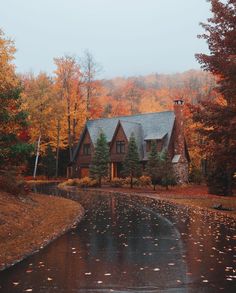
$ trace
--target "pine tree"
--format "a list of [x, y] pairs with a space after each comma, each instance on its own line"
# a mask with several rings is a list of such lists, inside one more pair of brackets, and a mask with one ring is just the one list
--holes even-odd
[[148, 174], [151, 178], [151, 179], [153, 186], [154, 191], [155, 189], [157, 184], [161, 182], [160, 173], [160, 167], [161, 165], [160, 158], [159, 154], [157, 150], [157, 143], [154, 141], [152, 141], [151, 145], [151, 149], [149, 155], [147, 164], [146, 168], [147, 176]]
[[161, 153], [160, 160], [160, 167], [159, 172], [161, 180], [161, 185], [166, 187], [167, 191], [168, 190], [168, 186], [177, 184], [176, 183], [175, 176], [172, 162], [169, 156], [167, 151], [165, 149], [165, 151]]
[[28, 144], [27, 125], [27, 113], [20, 108], [21, 104], [20, 99], [20, 91], [17, 87], [17, 89], [7, 90], [9, 91], [0, 94], [0, 102], [1, 106], [0, 111], [0, 167], [5, 167], [11, 165], [18, 166], [22, 164], [27, 158], [30, 153], [33, 150], [32, 145]]
[[130, 187], [133, 188], [133, 178], [141, 175], [141, 168], [139, 160], [138, 148], [136, 142], [135, 138], [133, 133], [132, 133], [129, 140], [128, 146], [128, 150], [123, 163], [123, 174], [130, 177]]
[[101, 133], [97, 140], [95, 147], [95, 149], [90, 168], [90, 173], [91, 177], [97, 180], [100, 188], [101, 186], [101, 182], [104, 177], [108, 176], [109, 164], [109, 150], [108, 145], [105, 134], [102, 131]]
[[[219, 0], [211, 0], [211, 3], [213, 16], [208, 19], [208, 24], [201, 24], [206, 32], [200, 37], [207, 41], [210, 51], [210, 55], [204, 54], [197, 54], [196, 56], [203, 69], [212, 73], [216, 78], [218, 85], [216, 89], [223, 97], [217, 101], [208, 100], [193, 108], [193, 117], [196, 122], [200, 123], [199, 131], [205, 138], [205, 144], [204, 151], [207, 155], [208, 160], [213, 169], [210, 173], [214, 173], [221, 169], [218, 167], [224, 165], [225, 173], [223, 177], [228, 179], [220, 181], [226, 188], [221, 188], [216, 193], [220, 194], [223, 189], [225, 195], [232, 195], [232, 191], [233, 175], [236, 169], [236, 78], [236, 4], [235, 0], [226, 0], [224, 4]], [[216, 184], [214, 180], [210, 180], [209, 185]]]

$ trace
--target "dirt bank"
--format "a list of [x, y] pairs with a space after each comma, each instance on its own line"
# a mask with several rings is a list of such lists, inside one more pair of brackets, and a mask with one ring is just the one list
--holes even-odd
[[71, 228], [80, 221], [84, 213], [82, 206], [77, 202], [66, 199], [53, 196], [47, 196], [35, 194], [31, 194], [25, 197], [19, 198], [4, 192], [0, 192], [0, 270], [12, 265], [42, 248], [54, 239], [61, 235]]

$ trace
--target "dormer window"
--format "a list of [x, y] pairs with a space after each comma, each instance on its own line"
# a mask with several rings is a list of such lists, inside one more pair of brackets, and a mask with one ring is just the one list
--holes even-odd
[[116, 141], [116, 153], [119, 154], [124, 154], [125, 152], [125, 141]]
[[83, 155], [91, 155], [91, 145], [89, 144], [84, 144], [83, 147]]

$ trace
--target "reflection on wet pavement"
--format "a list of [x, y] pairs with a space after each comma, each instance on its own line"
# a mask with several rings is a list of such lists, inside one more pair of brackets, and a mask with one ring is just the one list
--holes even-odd
[[[230, 220], [223, 220], [198, 210], [193, 211], [186, 208], [174, 207], [166, 203], [148, 198], [144, 199], [137, 196], [103, 196], [83, 192], [66, 194], [70, 197], [77, 198], [87, 210], [86, 216], [76, 229], [69, 232], [35, 255], [7, 270], [0, 273], [0, 292], [208, 292], [236, 292], [236, 276], [235, 265], [236, 261], [235, 248], [235, 223]], [[57, 191], [49, 186], [46, 190], [50, 193]]]

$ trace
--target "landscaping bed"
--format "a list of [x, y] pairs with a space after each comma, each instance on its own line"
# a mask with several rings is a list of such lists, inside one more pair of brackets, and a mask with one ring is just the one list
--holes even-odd
[[12, 265], [42, 248], [56, 238], [64, 233], [78, 223], [81, 219], [83, 217], [84, 211], [81, 205], [77, 202], [66, 199], [53, 196], [47, 196], [35, 194], [30, 194], [23, 197], [19, 197], [0, 191], [0, 271]]

